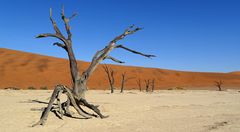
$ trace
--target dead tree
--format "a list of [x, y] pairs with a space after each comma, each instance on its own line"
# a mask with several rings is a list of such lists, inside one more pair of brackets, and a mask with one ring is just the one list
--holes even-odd
[[152, 92], [154, 92], [155, 88], [155, 79], [153, 79], [152, 82], [151, 86], [152, 88]]
[[121, 77], [122, 75], [121, 85], [121, 89], [120, 93], [124, 93], [123, 92], [125, 84], [128, 80], [133, 79], [135, 77], [126, 78], [126, 72], [122, 73]]
[[146, 92], [150, 92], [149, 91], [150, 80], [145, 80]]
[[222, 87], [223, 81], [219, 80], [221, 81], [215, 81], [215, 86], [219, 88], [217, 89], [220, 91], [222, 91]]
[[121, 74], [122, 78], [121, 83], [121, 89], [120, 93], [123, 93], [124, 86], [126, 79], [125, 81], [126, 72], [125, 72]]
[[115, 81], [114, 76], [115, 72], [111, 69], [113, 68], [108, 67], [107, 65], [103, 65], [103, 68], [105, 72], [107, 75], [110, 87], [111, 93], [114, 93], [114, 85]]
[[138, 79], [137, 82], [137, 84], [141, 93], [142, 90], [141, 83], [141, 79]]
[[[49, 112], [57, 109], [59, 114], [62, 119], [64, 115], [66, 116], [73, 117], [69, 110], [69, 106], [73, 106], [78, 113], [80, 115], [87, 119], [93, 117], [97, 117], [104, 118], [108, 117], [101, 114], [100, 110], [98, 109], [98, 105], [94, 105], [87, 102], [85, 98], [85, 94], [87, 87], [87, 82], [90, 76], [101, 62], [106, 59], [110, 59], [114, 61], [120, 63], [124, 63], [108, 55], [113, 49], [120, 48], [126, 50], [130, 52], [144, 56], [148, 58], [155, 57], [154, 55], [148, 55], [128, 48], [122, 45], [118, 45], [117, 42], [123, 39], [127, 36], [141, 30], [141, 28], [136, 28], [133, 26], [128, 27], [124, 32], [112, 40], [102, 49], [96, 52], [96, 53], [93, 57], [91, 62], [88, 68], [84, 72], [80, 72], [78, 68], [77, 63], [72, 47], [72, 35], [70, 30], [69, 21], [77, 15], [75, 13], [70, 17], [66, 17], [64, 12], [64, 8], [62, 8], [61, 17], [64, 23], [65, 29], [67, 33], [66, 38], [59, 29], [55, 21], [52, 17], [52, 11], [50, 7], [50, 20], [53, 26], [55, 33], [46, 33], [36, 36], [36, 38], [42, 38], [51, 37], [56, 38], [60, 41], [53, 44], [65, 50], [67, 53], [69, 60], [71, 74], [72, 84], [72, 88], [62, 85], [56, 85], [53, 92], [47, 107], [43, 111], [39, 121], [32, 126], [40, 125], [44, 125], [48, 117]], [[66, 102], [61, 103], [60, 98], [61, 94], [66, 94], [68, 98]], [[93, 111], [97, 114], [92, 114], [87, 112], [82, 109], [82, 106], [85, 106]], [[58, 106], [56, 107], [53, 106], [55, 99], [57, 102]]]

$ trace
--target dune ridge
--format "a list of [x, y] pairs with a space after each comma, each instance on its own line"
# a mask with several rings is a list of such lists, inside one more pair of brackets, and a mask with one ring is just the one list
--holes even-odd
[[[63, 84], [71, 86], [69, 66], [68, 60], [64, 59], [30, 53], [19, 51], [2, 48], [0, 48], [0, 88], [13, 87], [18, 87], [22, 89], [26, 89], [31, 86], [38, 89], [45, 86], [51, 89], [57, 84]], [[109, 66], [116, 71], [116, 78], [115, 76], [116, 83], [115, 87], [118, 89], [121, 85], [121, 73], [126, 72], [127, 74], [127, 78], [131, 78], [126, 83], [126, 89], [138, 89], [137, 79], [141, 79], [142, 87], [145, 85], [144, 80], [149, 79], [155, 79], [155, 89], [167, 89], [171, 88], [180, 87], [186, 89], [216, 89], [214, 86], [214, 81], [222, 80], [224, 83], [223, 87], [231, 89], [240, 89], [240, 72], [223, 73], [193, 72], [171, 70], [155, 68], [149, 68], [129, 66], [111, 65]], [[108, 82], [105, 74], [102, 67], [100, 65], [93, 74], [90, 78], [88, 85], [89, 89], [99, 89], [104, 90], [109, 89]], [[78, 65], [81, 72], [86, 69], [90, 62], [78, 61]]]

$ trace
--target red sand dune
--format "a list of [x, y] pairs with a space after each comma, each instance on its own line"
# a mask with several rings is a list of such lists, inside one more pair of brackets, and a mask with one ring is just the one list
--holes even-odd
[[[40, 55], [18, 51], [0, 48], [0, 88], [13, 87], [17, 87], [23, 89], [25, 89], [31, 86], [38, 88], [46, 86], [49, 88], [53, 88], [57, 84], [61, 83], [66, 85], [71, 86], [71, 82], [70, 77], [68, 60], [64, 59]], [[214, 81], [222, 80], [224, 83], [223, 88], [240, 89], [240, 72], [224, 73], [188, 72], [151, 68], [136, 67], [126, 66], [110, 65], [117, 73], [115, 78], [116, 82], [115, 88], [120, 88], [121, 77], [121, 73], [126, 72], [127, 74], [127, 78], [132, 78], [126, 84], [126, 89], [137, 89], [138, 87], [136, 80], [141, 78], [142, 82], [142, 87], [144, 87], [144, 79], [155, 79], [155, 85], [156, 89], [167, 89], [171, 88], [180, 87], [187, 89], [216, 89], [214, 86]], [[107, 80], [106, 75], [103, 71], [103, 69], [100, 65], [93, 74], [90, 79], [88, 83], [89, 89], [107, 89], [109, 88]], [[90, 64], [87, 62], [79, 61], [78, 64], [81, 72]]]
[[240, 71], [236, 71], [232, 72], [229, 73], [233, 74], [239, 74], [240, 76]]

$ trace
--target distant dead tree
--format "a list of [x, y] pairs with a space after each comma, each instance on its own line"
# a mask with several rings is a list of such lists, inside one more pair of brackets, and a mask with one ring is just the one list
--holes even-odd
[[133, 79], [135, 77], [126, 78], [126, 72], [125, 72], [121, 74], [122, 78], [121, 83], [121, 89], [120, 93], [123, 93], [124, 88], [125, 84], [128, 80]]
[[222, 89], [223, 81], [219, 80], [220, 81], [213, 81], [215, 82], [215, 86], [219, 88], [217, 89], [220, 91], [222, 91]]
[[150, 92], [149, 91], [150, 80], [145, 80], [145, 84], [146, 92]]
[[[63, 49], [66, 51], [69, 59], [70, 70], [72, 82], [72, 88], [60, 84], [55, 86], [54, 90], [51, 97], [47, 107], [46, 107], [42, 113], [39, 121], [32, 126], [40, 125], [44, 125], [48, 117], [50, 111], [58, 111], [60, 118], [63, 118], [63, 114], [65, 116], [73, 117], [69, 110], [69, 106], [73, 106], [77, 113], [87, 119], [94, 117], [106, 118], [107, 116], [102, 115], [97, 105], [90, 104], [85, 98], [85, 94], [87, 87], [87, 83], [90, 76], [94, 72], [97, 67], [103, 60], [108, 59], [120, 63], [124, 63], [108, 55], [114, 49], [120, 48], [126, 50], [135, 54], [138, 54], [148, 58], [155, 57], [154, 55], [143, 54], [143, 53], [130, 49], [122, 45], [116, 44], [127, 36], [135, 33], [142, 29], [137, 27], [135, 29], [134, 25], [126, 28], [124, 32], [112, 40], [102, 49], [96, 52], [96, 53], [93, 57], [91, 62], [88, 68], [84, 71], [80, 72], [78, 68], [77, 63], [72, 47], [72, 34], [70, 30], [69, 22], [78, 14], [74, 13], [70, 18], [65, 16], [64, 8], [62, 8], [61, 14], [61, 18], [63, 21], [67, 35], [66, 36], [61, 32], [52, 16], [52, 10], [50, 7], [50, 20], [53, 26], [55, 33], [46, 33], [36, 36], [36, 38], [44, 38], [48, 37], [57, 38], [59, 41], [53, 44]], [[61, 94], [65, 94], [68, 98], [66, 102], [61, 103], [60, 98]], [[97, 114], [93, 114], [88, 112], [82, 109], [82, 105], [90, 109]], [[57, 105], [55, 108], [54, 103], [56, 99]]]
[[103, 65], [103, 68], [107, 76], [109, 82], [111, 93], [114, 93], [114, 86], [115, 80], [114, 76], [115, 72], [111, 69], [113, 68], [108, 67], [107, 65]]
[[135, 82], [137, 82], [138, 87], [141, 93], [142, 89], [141, 84], [141, 79], [139, 79]]
[[151, 83], [152, 91], [153, 93], [155, 89], [155, 79], [152, 79], [152, 85]]
[[120, 94], [121, 93], [123, 93], [124, 86], [126, 79], [125, 81], [126, 72], [122, 73], [121, 77], [122, 75], [121, 88]]

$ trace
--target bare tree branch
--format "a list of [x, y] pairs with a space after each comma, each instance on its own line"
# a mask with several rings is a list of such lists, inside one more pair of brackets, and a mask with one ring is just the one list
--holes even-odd
[[54, 37], [58, 38], [59, 37], [55, 34], [47, 33], [43, 33], [45, 34], [40, 34], [36, 36], [36, 38], [40, 38], [49, 37]]
[[64, 22], [66, 31], [67, 31], [68, 36], [68, 40], [71, 41], [72, 34], [71, 33], [69, 23], [70, 19], [71, 19], [76, 16], [78, 15], [75, 13], [69, 18], [66, 17], [64, 11], [64, 5], [62, 8], [62, 12], [61, 13], [62, 19]]
[[73, 14], [70, 18], [69, 16], [69, 20], [70, 20], [77, 16], [79, 14], [76, 12], [74, 13]]
[[64, 43], [66, 43], [66, 42], [65, 38], [62, 37], [55, 34], [49, 33], [43, 33], [45, 34], [40, 34], [37, 36], [35, 37], [38, 38], [43, 38], [48, 37], [52, 37], [56, 38], [60, 40]]
[[52, 45], [56, 46], [55, 45], [60, 47], [66, 50], [67, 50], [67, 48], [65, 44], [62, 44], [58, 42], [56, 42]]
[[96, 61], [100, 54], [102, 54], [105, 48], [96, 52], [92, 59], [92, 64], [95, 60]]
[[52, 8], [50, 8], [50, 19], [51, 21], [57, 36], [59, 36], [63, 37], [63, 36], [57, 25], [55, 21], [52, 17]]
[[124, 33], [118, 36], [111, 41], [111, 43], [115, 43], [120, 40], [124, 38], [128, 35], [134, 34], [136, 32], [142, 29], [143, 28], [136, 27], [138, 28], [134, 28], [135, 25], [131, 25], [133, 26], [129, 26], [124, 32]]
[[148, 58], [155, 57], [157, 57], [155, 55], [151, 55], [145, 54], [142, 53], [128, 48], [122, 45], [118, 45], [114, 46], [117, 48], [121, 48], [130, 52], [144, 56]]
[[52, 37], [58, 38], [60, 40], [64, 43], [67, 44], [65, 37], [63, 36], [57, 25], [55, 21], [52, 17], [52, 10], [50, 7], [50, 20], [54, 28], [55, 32], [55, 34], [49, 33], [41, 34], [36, 37], [37, 38]]
[[[146, 57], [150, 58], [151, 57], [156, 57], [153, 55], [146, 55], [142, 53], [129, 49], [123, 46], [116, 46], [116, 42], [124, 38], [128, 35], [132, 34], [142, 29], [143, 28], [134, 28], [134, 25], [131, 26], [126, 29], [125, 30], [122, 34], [116, 37], [111, 41], [110, 42], [106, 47], [105, 45], [105, 48], [99, 51], [97, 51], [93, 58], [91, 63], [87, 70], [83, 73], [83, 76], [87, 79], [96, 68], [99, 64], [100, 63], [104, 60], [113, 49], [118, 48], [125, 48], [123, 49], [133, 52], [131, 53], [139, 54]], [[118, 63], [120, 62], [118, 61], [117, 61]], [[117, 60], [116, 58], [115, 60]]]
[[105, 59], [109, 59], [115, 62], [120, 63], [126, 63], [124, 62], [110, 56], [106, 56], [108, 57], [105, 57]]

